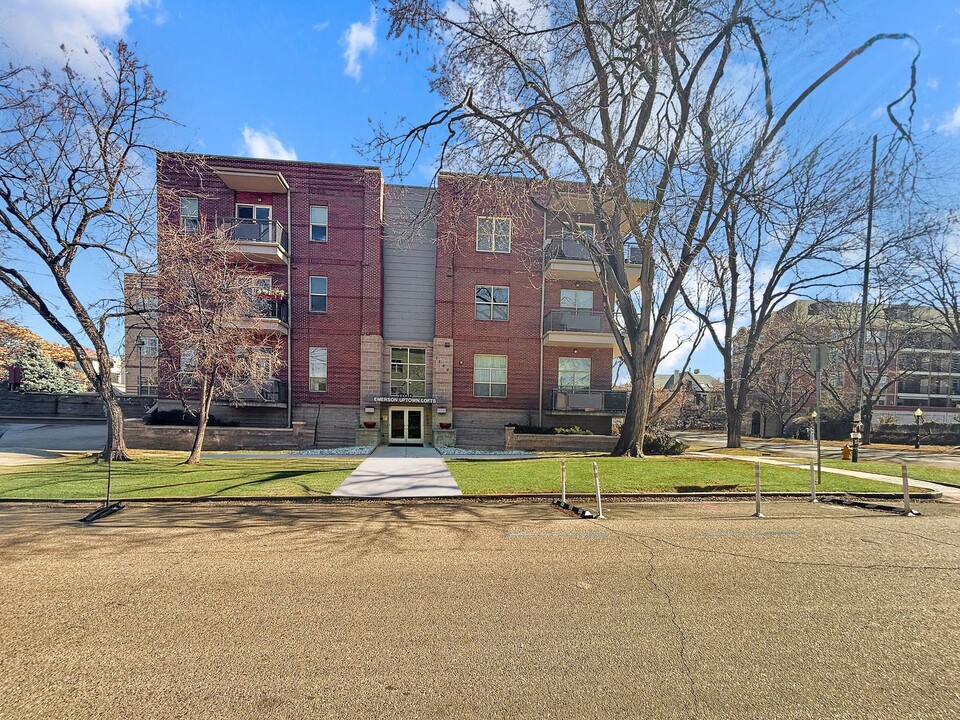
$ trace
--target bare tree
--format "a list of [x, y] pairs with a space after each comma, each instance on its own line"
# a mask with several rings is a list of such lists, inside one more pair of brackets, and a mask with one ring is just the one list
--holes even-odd
[[[597, 228], [592, 238], [584, 238], [602, 286], [605, 312], [632, 382], [627, 410], [615, 454], [639, 454], [652, 403], [653, 379], [688, 270], [722, 227], [732, 202], [742, 194], [756, 167], [775, 150], [785, 127], [812, 92], [881, 39], [905, 39], [904, 35], [877, 35], [857, 46], [796, 95], [781, 102], [774, 97], [768, 41], [772, 34], [801, 30], [826, 4], [817, 0], [772, 3], [755, 0], [716, 0], [676, 3], [653, 0], [547, 0], [522, 7], [507, 0], [390, 0], [391, 37], [418, 36], [437, 52], [432, 86], [447, 106], [422, 123], [396, 130], [380, 128], [371, 144], [374, 154], [401, 174], [417, 162], [424, 148], [437, 134], [439, 167], [489, 176], [518, 175], [527, 178], [531, 201], [542, 203], [574, 230], [584, 201]], [[756, 87], [746, 88], [728, 72], [733, 63], [756, 62], [761, 78]], [[627, 272], [624, 249], [636, 245], [640, 276]], [[912, 81], [906, 93], [887, 108], [892, 121], [902, 127], [894, 112], [899, 101], [913, 95]], [[732, 159], [722, 182], [718, 162], [720, 156]]]
[[[915, 306], [890, 302], [876, 301], [869, 305], [865, 327], [865, 361], [861, 366], [859, 348], [860, 305], [855, 303], [841, 302], [821, 302], [812, 306], [820, 321], [811, 327], [812, 335], [808, 342], [829, 341], [831, 345], [830, 366], [823, 379], [823, 388], [844, 418], [850, 418], [862, 408], [863, 444], [870, 443], [873, 409], [877, 404], [883, 404], [889, 390], [921, 368], [914, 357], [905, 355], [903, 350], [922, 348], [933, 342], [939, 350], [942, 333], [936, 332], [929, 312]], [[863, 395], [861, 401], [859, 391], [861, 371], [863, 375]], [[881, 283], [889, 294], [895, 289], [888, 283]]]
[[[857, 281], [852, 271], [861, 266], [849, 258], [862, 256], [860, 234], [866, 214], [868, 173], [857, 160], [862, 153], [858, 147], [852, 151], [822, 145], [799, 159], [789, 159], [782, 171], [773, 165], [751, 174], [742, 194], [731, 202], [716, 242], [706, 245], [689, 283], [680, 290], [688, 306], [708, 327], [709, 335], [724, 361], [724, 399], [727, 421], [727, 447], [739, 447], [743, 417], [755, 375], [788, 338], [767, 325], [776, 312], [793, 299]], [[717, 164], [726, 183], [726, 159]], [[762, 341], [771, 329], [779, 342]], [[781, 390], [789, 383], [778, 383]]]
[[[121, 304], [102, 297], [93, 302], [84, 296], [74, 271], [80, 263], [90, 268], [96, 262], [104, 274], [130, 267], [134, 252], [152, 229], [153, 197], [148, 158], [151, 149], [144, 136], [148, 128], [167, 119], [162, 110], [164, 96], [147, 69], [128, 46], [121, 42], [110, 48], [103, 47], [97, 64], [102, 71], [98, 77], [83, 77], [67, 65], [58, 71], [28, 66], [11, 67], [0, 73], [0, 284], [49, 324], [71, 348], [82, 371], [104, 404], [109, 432], [103, 453], [117, 459], [129, 459], [123, 437], [123, 416], [110, 379], [111, 356], [105, 336], [108, 323], [122, 312]], [[96, 351], [95, 362], [83, 349], [87, 343]]]
[[198, 464], [213, 401], [218, 398], [234, 400], [253, 395], [263, 399], [280, 359], [280, 341], [261, 327], [261, 318], [276, 318], [287, 306], [279, 291], [258, 286], [259, 274], [238, 264], [232, 254], [235, 244], [224, 225], [209, 226], [202, 216], [188, 225], [179, 225], [162, 208], [158, 231], [158, 280], [157, 327], [161, 345], [160, 358], [161, 384], [174, 389], [187, 411], [197, 415], [197, 430], [186, 464]]

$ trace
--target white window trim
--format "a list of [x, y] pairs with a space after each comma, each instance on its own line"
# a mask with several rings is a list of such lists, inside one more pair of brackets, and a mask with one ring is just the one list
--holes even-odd
[[[310, 205], [308, 213], [309, 226], [308, 243], [325, 244], [329, 242], [329, 205]], [[323, 208], [327, 210], [327, 222], [322, 227], [326, 228], [325, 239], [321, 241], [313, 240], [313, 232], [312, 232], [314, 225], [320, 226], [320, 225], [312, 222], [312, 211], [314, 207], [319, 208]]]
[[[507, 355], [502, 355], [494, 353], [478, 353], [474, 355], [472, 382], [473, 397], [493, 399], [504, 399], [508, 397], [509, 388], [508, 387], [508, 377], [509, 359]], [[477, 358], [482, 356], [485, 357], [502, 357], [506, 360], [503, 368], [505, 381], [504, 383], [504, 394], [500, 396], [490, 394], [486, 395], [476, 395], [476, 380]], [[495, 383], [489, 382], [488, 386], [492, 385]]]
[[[308, 392], [315, 393], [327, 393], [329, 386], [329, 349], [325, 347], [314, 346], [308, 348], [307, 366], [308, 372], [308, 382], [307, 384]], [[322, 390], [316, 390], [311, 387], [313, 379], [321, 377], [311, 375], [311, 351], [315, 349], [320, 350], [324, 350], [324, 361], [325, 375], [323, 376], [324, 386]]]
[[[510, 254], [512, 249], [512, 218], [500, 216], [477, 216], [476, 223], [475, 245], [477, 252], [496, 254]], [[481, 220], [489, 220], [493, 221], [493, 225], [490, 250], [484, 250], [479, 247], [479, 224]], [[506, 251], [500, 251], [496, 250], [496, 222], [506, 220], [509, 228], [508, 235], [508, 247]]]
[[264, 205], [252, 203], [235, 203], [235, 217], [239, 219], [239, 209], [241, 206], [246, 207], [252, 207], [254, 210], [254, 220], [256, 220], [256, 209], [268, 209], [268, 216], [267, 221], [272, 221], [272, 205]]

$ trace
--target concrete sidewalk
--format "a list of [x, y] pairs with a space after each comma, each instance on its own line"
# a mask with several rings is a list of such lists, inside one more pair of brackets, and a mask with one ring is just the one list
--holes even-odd
[[332, 495], [346, 497], [437, 497], [460, 496], [462, 492], [437, 451], [433, 447], [381, 446], [374, 451], [342, 484], [333, 491]]
[[[798, 468], [808, 468], [810, 464], [786, 458], [780, 458], [749, 456], [718, 455], [704, 452], [693, 452], [688, 454], [693, 456], [714, 458], [723, 457], [737, 461], [766, 464]], [[843, 475], [890, 483], [898, 487], [902, 487], [902, 479], [891, 476], [867, 472], [822, 466], [821, 473]], [[960, 503], [960, 488], [917, 479], [910, 477], [908, 468], [909, 486], [941, 492], [945, 501]]]

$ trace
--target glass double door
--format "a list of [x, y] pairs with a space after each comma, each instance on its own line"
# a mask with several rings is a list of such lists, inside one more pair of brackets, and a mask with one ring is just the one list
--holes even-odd
[[419, 408], [390, 408], [390, 444], [423, 445], [423, 410]]

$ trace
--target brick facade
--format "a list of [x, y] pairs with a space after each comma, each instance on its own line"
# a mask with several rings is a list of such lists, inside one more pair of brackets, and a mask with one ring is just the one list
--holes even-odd
[[[592, 425], [609, 431], [610, 417], [580, 418], [549, 413], [560, 357], [583, 357], [591, 359], [591, 388], [610, 389], [613, 341], [603, 346], [544, 346], [544, 314], [559, 308], [562, 289], [593, 290], [595, 311], [603, 308], [598, 283], [587, 280], [544, 279], [544, 245], [562, 231], [558, 224], [530, 201], [527, 180], [441, 175], [437, 187], [436, 233], [435, 322], [433, 342], [383, 340], [383, 225], [384, 185], [379, 169], [310, 163], [160, 153], [157, 173], [164, 196], [198, 197], [200, 215], [213, 223], [236, 215], [238, 203], [270, 207], [271, 218], [288, 231], [288, 254], [282, 262], [249, 265], [259, 274], [269, 275], [274, 288], [285, 290], [289, 305], [290, 397], [289, 417], [317, 427], [317, 443], [342, 439], [364, 421], [380, 423], [382, 439], [388, 439], [389, 408], [384, 405], [367, 414], [375, 396], [390, 395], [391, 347], [424, 348], [427, 356], [427, 395], [437, 400], [424, 406], [424, 440], [429, 441], [442, 424], [452, 423], [460, 445], [502, 446], [503, 422]], [[479, 354], [508, 356], [506, 397], [474, 397], [474, 357]], [[481, 252], [477, 246], [477, 217], [510, 218], [510, 252]], [[476, 319], [477, 285], [509, 286], [509, 315], [506, 321]], [[327, 391], [309, 391], [309, 348], [327, 348]], [[310, 207], [316, 205], [328, 208], [327, 242], [310, 242]], [[310, 312], [310, 276], [327, 277], [327, 312]], [[243, 408], [254, 423], [258, 408]], [[277, 182], [290, 189], [277, 193]], [[259, 183], [271, 193], [249, 186]]]

